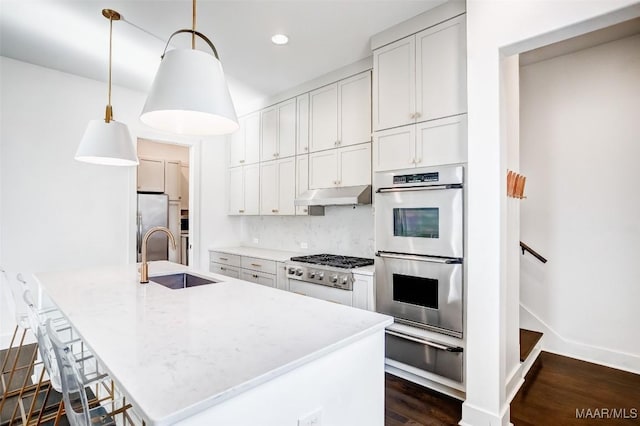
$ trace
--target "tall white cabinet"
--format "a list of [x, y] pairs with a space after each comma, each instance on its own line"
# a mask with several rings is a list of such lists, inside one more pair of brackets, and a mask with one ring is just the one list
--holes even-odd
[[258, 112], [239, 118], [239, 129], [230, 136], [228, 146], [229, 157], [228, 166], [233, 167], [248, 164], [253, 164], [259, 162], [260, 158], [260, 113]]
[[295, 174], [296, 161], [294, 157], [283, 159], [260, 163], [260, 215], [295, 215], [295, 210], [294, 201], [296, 193], [296, 172]]
[[375, 131], [466, 113], [466, 19], [464, 14], [441, 23], [418, 33], [393, 42], [374, 51], [373, 94], [373, 127]]

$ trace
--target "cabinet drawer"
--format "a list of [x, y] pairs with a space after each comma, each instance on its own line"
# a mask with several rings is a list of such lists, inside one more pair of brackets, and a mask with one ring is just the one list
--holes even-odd
[[210, 254], [210, 261], [226, 265], [240, 267], [241, 265], [241, 256], [237, 255], [229, 254], [223, 252], [219, 252], [211, 251]]
[[242, 268], [266, 273], [271, 274], [276, 274], [276, 263], [275, 261], [256, 258], [242, 256], [241, 264]]
[[216, 273], [222, 275], [228, 276], [234, 278], [240, 278], [240, 269], [236, 267], [229, 266], [227, 265], [214, 262], [210, 262], [210, 269], [209, 267], [210, 272]]
[[241, 273], [241, 279], [251, 282], [270, 287], [276, 287], [276, 276], [272, 274], [261, 273], [255, 271], [251, 271], [243, 269]]

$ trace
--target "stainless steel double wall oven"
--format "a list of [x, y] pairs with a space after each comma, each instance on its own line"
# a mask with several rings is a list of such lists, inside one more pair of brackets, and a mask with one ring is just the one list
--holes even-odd
[[[400, 171], [378, 172], [374, 178], [375, 192], [376, 264], [376, 309], [380, 312], [394, 316], [396, 322], [460, 338], [463, 333], [463, 321], [464, 195], [464, 169], [462, 165], [428, 168], [418, 168]], [[426, 358], [417, 362], [411, 354], [403, 358], [403, 350], [398, 350], [402, 343], [425, 346], [424, 354], [428, 352], [426, 346], [461, 355], [462, 348], [448, 346], [407, 335], [405, 340], [396, 331], [387, 335], [387, 357], [391, 354], [400, 361], [428, 370]], [[461, 357], [459, 355], [460, 372], [445, 375], [459, 382], [462, 378]], [[432, 366], [434, 372], [444, 367]], [[446, 366], [445, 371], [453, 370]]]

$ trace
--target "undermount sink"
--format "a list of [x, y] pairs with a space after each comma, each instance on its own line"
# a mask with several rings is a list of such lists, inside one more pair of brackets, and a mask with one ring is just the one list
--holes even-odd
[[205, 278], [187, 273], [175, 273], [177, 274], [164, 275], [149, 277], [150, 281], [161, 285], [171, 289], [180, 289], [216, 283], [219, 282], [208, 278]]

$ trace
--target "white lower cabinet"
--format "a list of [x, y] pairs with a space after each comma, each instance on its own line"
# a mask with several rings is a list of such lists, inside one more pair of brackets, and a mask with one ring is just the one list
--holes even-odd
[[467, 161], [467, 116], [465, 114], [382, 131], [374, 133], [373, 152], [373, 171], [380, 171], [449, 164], [463, 163]]
[[259, 190], [260, 180], [260, 168], [258, 163], [252, 165], [230, 168], [228, 172], [229, 203], [228, 210], [228, 215], [259, 215], [259, 200], [260, 194]]
[[296, 193], [296, 164], [295, 157], [292, 157], [284, 159], [260, 163], [260, 215], [295, 215], [295, 210], [294, 201]]
[[246, 281], [252, 282], [270, 287], [276, 287], [276, 276], [273, 274], [268, 274], [255, 271], [247, 270], [242, 269], [241, 276], [240, 278]]
[[315, 152], [309, 155], [309, 188], [314, 189], [335, 187], [342, 186], [369, 185], [371, 182], [371, 143], [364, 143], [345, 147], [337, 149]]
[[210, 251], [210, 264], [209, 271], [215, 273], [267, 286], [276, 288], [278, 283], [278, 271], [281, 264], [273, 260], [254, 258], [255, 257], [241, 256], [222, 252]]

